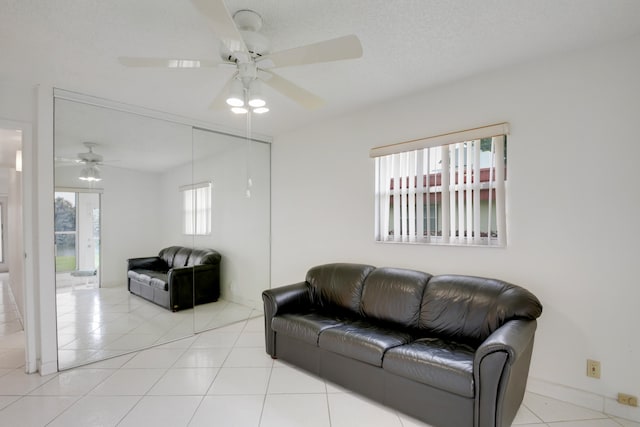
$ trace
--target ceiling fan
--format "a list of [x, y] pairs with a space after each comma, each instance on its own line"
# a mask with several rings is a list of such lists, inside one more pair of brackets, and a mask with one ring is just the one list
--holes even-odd
[[100, 181], [101, 179], [99, 166], [104, 164], [103, 156], [93, 151], [94, 147], [98, 146], [98, 144], [93, 142], [83, 142], [83, 144], [88, 150], [88, 152], [82, 152], [78, 153], [76, 158], [66, 158], [56, 157], [55, 160], [58, 165], [83, 165], [83, 168], [80, 173], [79, 179], [86, 181]]
[[357, 36], [349, 35], [277, 52], [269, 53], [269, 42], [266, 37], [258, 32], [262, 25], [262, 17], [254, 11], [243, 9], [235, 12], [232, 17], [226, 7], [223, 0], [191, 0], [196, 9], [211, 21], [214, 31], [223, 43], [219, 53], [222, 61], [185, 59], [119, 57], [120, 63], [126, 66], [135, 67], [196, 68], [226, 65], [234, 66], [235, 70], [213, 102], [211, 108], [221, 108], [226, 104], [234, 106], [234, 102], [245, 110], [236, 112], [247, 112], [245, 102], [249, 103], [254, 112], [261, 112], [259, 108], [264, 101], [261, 95], [261, 82], [308, 109], [317, 109], [325, 103], [321, 98], [275, 73], [274, 69], [285, 67], [358, 58], [362, 56], [362, 46]]

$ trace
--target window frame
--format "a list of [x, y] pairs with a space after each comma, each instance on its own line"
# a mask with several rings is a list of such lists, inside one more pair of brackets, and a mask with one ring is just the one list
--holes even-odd
[[[370, 154], [375, 160], [375, 241], [382, 243], [412, 243], [434, 245], [496, 247], [507, 246], [506, 213], [506, 183], [507, 159], [506, 152], [508, 129], [507, 122], [483, 127], [373, 148]], [[435, 209], [441, 220], [433, 231], [433, 203], [437, 203]], [[480, 157], [486, 150], [487, 138], [490, 142], [489, 156]], [[442, 153], [436, 160], [438, 166], [434, 166], [433, 153]]]

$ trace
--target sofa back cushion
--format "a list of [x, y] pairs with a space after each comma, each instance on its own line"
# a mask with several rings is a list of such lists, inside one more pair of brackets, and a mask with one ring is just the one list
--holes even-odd
[[185, 247], [180, 247], [175, 254], [173, 261], [172, 267], [174, 268], [185, 267], [193, 249]]
[[219, 253], [211, 249], [201, 248], [203, 249], [195, 249], [179, 246], [171, 246], [161, 250], [159, 253], [159, 257], [165, 261], [169, 268], [175, 268], [205, 264], [215, 264], [220, 262], [221, 257]]
[[217, 264], [220, 262], [221, 256], [217, 251], [210, 249], [200, 248], [202, 249], [193, 249], [189, 257], [186, 265], [189, 266], [208, 264]]
[[527, 290], [512, 284], [498, 280], [470, 276], [448, 275], [432, 277], [424, 294], [420, 315], [419, 326], [434, 333], [477, 343], [484, 341], [490, 334], [507, 321], [515, 318], [536, 319], [542, 313], [542, 307], [538, 299]]
[[421, 303], [424, 292], [431, 275], [427, 273], [411, 270], [395, 268], [378, 268], [369, 274], [364, 283], [361, 301], [361, 311], [365, 316], [379, 320], [397, 323], [407, 327], [418, 327], [421, 310]]
[[182, 247], [178, 246], [171, 246], [161, 250], [159, 253], [159, 257], [164, 260], [169, 268], [173, 268], [174, 258], [176, 254]]
[[318, 266], [311, 268], [306, 275], [306, 280], [310, 286], [313, 304], [323, 308], [332, 309], [338, 308], [359, 313], [360, 302], [364, 280], [375, 268], [371, 265], [339, 263]]

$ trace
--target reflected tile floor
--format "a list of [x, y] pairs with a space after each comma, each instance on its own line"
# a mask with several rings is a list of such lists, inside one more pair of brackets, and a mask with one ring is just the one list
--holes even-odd
[[63, 369], [77, 366], [121, 354], [138, 349], [155, 345], [192, 335], [193, 330], [201, 331], [247, 319], [257, 315], [259, 311], [242, 305], [223, 300], [175, 312], [167, 310], [128, 292], [125, 287], [101, 288], [88, 286], [58, 287], [57, 298], [57, 320], [59, 352], [59, 366]]
[[[109, 426], [135, 426], [146, 425], [176, 427], [184, 426], [287, 427], [311, 426], [348, 427], [426, 427], [423, 423], [357, 395], [279, 361], [273, 361], [263, 350], [263, 318], [254, 318], [164, 345], [91, 364], [44, 377], [24, 374], [24, 336], [22, 331], [0, 332], [0, 426], [60, 426], [64, 427]], [[640, 427], [640, 423], [631, 422], [532, 393], [527, 393], [513, 426], [584, 427]], [[0, 303], [0, 313], [12, 313], [12, 298], [3, 291]]]

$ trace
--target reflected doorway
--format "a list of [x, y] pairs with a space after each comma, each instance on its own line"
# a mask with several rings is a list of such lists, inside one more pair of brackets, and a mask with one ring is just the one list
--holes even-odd
[[80, 288], [91, 289], [100, 287], [100, 235], [101, 231], [100, 220], [100, 192], [94, 192], [65, 190], [55, 192], [54, 222], [56, 282], [59, 290]]

